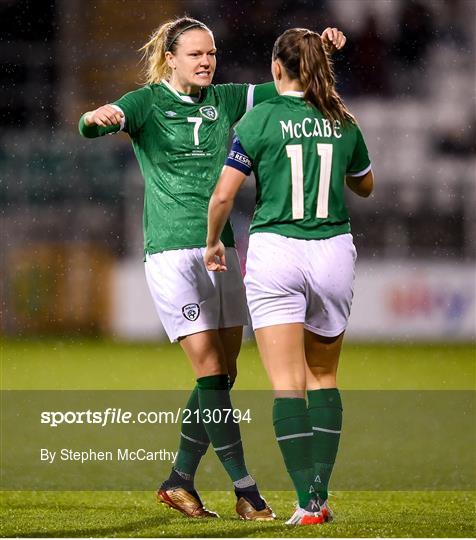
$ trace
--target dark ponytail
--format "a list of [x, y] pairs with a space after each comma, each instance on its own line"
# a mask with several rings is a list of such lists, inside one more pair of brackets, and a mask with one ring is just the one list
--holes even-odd
[[296, 28], [287, 30], [276, 40], [273, 50], [273, 60], [279, 59], [290, 78], [299, 80], [303, 87], [305, 99], [322, 112], [326, 118], [335, 121], [357, 123], [354, 117], [348, 110], [335, 88], [335, 78], [330, 57], [318, 33], [305, 29]]

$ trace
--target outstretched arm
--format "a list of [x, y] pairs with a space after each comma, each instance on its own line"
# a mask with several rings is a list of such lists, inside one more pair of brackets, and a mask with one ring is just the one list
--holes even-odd
[[127, 93], [116, 101], [102, 106], [92, 111], [85, 113], [81, 118], [79, 122], [79, 132], [85, 137], [92, 138], [117, 132], [123, 130], [133, 137], [143, 126], [152, 110], [153, 98], [153, 92], [149, 84]]

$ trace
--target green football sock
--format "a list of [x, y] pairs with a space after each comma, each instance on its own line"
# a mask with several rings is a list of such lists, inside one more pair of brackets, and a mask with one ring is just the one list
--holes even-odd
[[185, 407], [192, 413], [187, 417], [188, 422], [182, 422], [181, 431], [180, 443], [177, 457], [174, 465], [174, 469], [179, 472], [181, 476], [192, 481], [201, 459], [208, 449], [209, 443], [209, 439], [200, 417], [195, 411], [199, 411], [198, 387], [195, 386]]
[[231, 479], [233, 483], [249, 475], [245, 464], [239, 424], [233, 421], [232, 407], [229, 390], [229, 380], [228, 375], [205, 376], [197, 379], [198, 395], [202, 422], [214, 449], [217, 455]]
[[313, 480], [312, 443], [313, 437], [305, 400], [300, 398], [275, 398], [273, 412], [273, 423], [277, 440], [288, 472], [292, 480], [297, 493], [300, 507], [305, 508], [311, 499]]
[[308, 410], [313, 432], [314, 488], [321, 498], [328, 499], [328, 485], [335, 461], [338, 448], [342, 425], [342, 404], [340, 394], [337, 388], [325, 389], [308, 391]]

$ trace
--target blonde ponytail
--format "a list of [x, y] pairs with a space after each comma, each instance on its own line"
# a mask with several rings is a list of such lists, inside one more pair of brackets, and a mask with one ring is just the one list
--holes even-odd
[[159, 83], [163, 79], [168, 79], [170, 76], [170, 68], [167, 64], [165, 56], [165, 44], [166, 36], [173, 24], [173, 21], [169, 21], [158, 28], [152, 35], [147, 43], [146, 43], [138, 50], [144, 53], [143, 55], [145, 82], [147, 84]]

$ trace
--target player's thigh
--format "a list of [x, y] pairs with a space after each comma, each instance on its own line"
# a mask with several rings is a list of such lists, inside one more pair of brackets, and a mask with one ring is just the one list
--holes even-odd
[[254, 329], [281, 324], [303, 323], [305, 319], [306, 308], [305, 287], [305, 279], [300, 267], [300, 256], [294, 240], [280, 235], [268, 233], [256, 233], [251, 235], [248, 249], [245, 280], [247, 300]]
[[206, 330], [218, 328], [220, 300], [218, 291], [212, 275], [207, 271], [204, 265], [201, 250], [195, 249], [172, 250], [147, 256], [145, 264], [146, 279], [157, 311], [169, 338], [173, 342], [182, 337]]
[[355, 272], [356, 251], [350, 233], [323, 240], [309, 241], [304, 269], [306, 274], [307, 290], [307, 306], [305, 322], [305, 328], [311, 332], [324, 337], [336, 337], [344, 332], [348, 323], [352, 303]]

